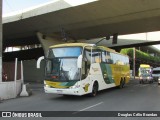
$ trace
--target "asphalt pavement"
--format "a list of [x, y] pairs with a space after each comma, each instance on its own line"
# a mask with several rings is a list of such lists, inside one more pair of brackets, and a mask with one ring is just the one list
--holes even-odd
[[[32, 90], [32, 95], [28, 97], [16, 97], [18, 98], [2, 101], [0, 104], [0, 111], [53, 111], [63, 111], [70, 111], [76, 114], [86, 111], [160, 111], [160, 85], [159, 87], [155, 81], [153, 84], [141, 84], [136, 80], [131, 80], [130, 83], [125, 86], [125, 88], [121, 89], [117, 88], [113, 88], [101, 91], [100, 91], [96, 97], [90, 97], [86, 95], [84, 96], [67, 96], [52, 94], [48, 94], [44, 93], [42, 84], [31, 84], [30, 87]], [[88, 120], [92, 119], [92, 120], [96, 119], [94, 120], [100, 119], [99, 115], [99, 118], [95, 117], [91, 118], [92, 117], [83, 117], [83, 119]], [[127, 118], [122, 117], [117, 117], [114, 119], [121, 119], [123, 120]], [[68, 119], [69, 120], [69, 117], [65, 118], [64, 116], [63, 119]], [[137, 119], [142, 119], [142, 117], [137, 117]], [[57, 116], [56, 120], [62, 118], [58, 117]], [[103, 117], [100, 118], [105, 120], [107, 119]], [[76, 119], [80, 119], [80, 117], [76, 117]], [[129, 119], [136, 119], [131, 117], [130, 117]], [[148, 119], [150, 119], [145, 117], [144, 120]], [[152, 117], [153, 120], [158, 118], [156, 118]]]

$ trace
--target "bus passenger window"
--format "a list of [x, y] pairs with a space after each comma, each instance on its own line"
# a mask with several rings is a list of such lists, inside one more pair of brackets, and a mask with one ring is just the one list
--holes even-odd
[[101, 63], [101, 52], [95, 51], [92, 53], [93, 63]]
[[111, 58], [110, 52], [107, 51], [106, 54], [106, 61], [108, 64], [112, 64], [113, 62], [113, 60]]
[[106, 58], [106, 51], [103, 51], [102, 54], [102, 62], [106, 62], [107, 61]]

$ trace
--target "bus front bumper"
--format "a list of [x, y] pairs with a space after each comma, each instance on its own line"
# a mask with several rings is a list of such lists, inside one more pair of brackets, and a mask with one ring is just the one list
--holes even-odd
[[80, 88], [71, 89], [71, 88], [62, 89], [60, 88], [53, 88], [45, 86], [44, 87], [45, 93], [51, 93], [56, 94], [69, 95], [74, 95], [81, 96], [82, 94], [80, 92]]

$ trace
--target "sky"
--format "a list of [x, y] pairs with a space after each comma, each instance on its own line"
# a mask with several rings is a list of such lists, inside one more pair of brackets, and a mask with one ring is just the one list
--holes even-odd
[[[38, 5], [48, 2], [54, 1], [56, 0], [3, 0], [3, 15], [5, 15], [13, 12], [20, 11], [21, 11], [28, 8]], [[120, 36], [117, 38], [128, 39], [142, 39], [147, 40], [145, 39], [150, 40], [160, 40], [160, 31], [156, 32], [150, 32], [146, 34], [146, 33], [135, 34], [131, 35], [126, 35]], [[64, 0], [67, 1], [71, 4], [73, 5], [77, 5], [85, 2], [93, 1], [95, 0]], [[155, 45], [156, 48], [160, 49], [160, 45]]]
[[27, 8], [35, 6], [41, 4], [48, 2], [54, 1], [52, 0], [3, 0], [3, 14], [7, 14], [13, 12], [26, 9]]

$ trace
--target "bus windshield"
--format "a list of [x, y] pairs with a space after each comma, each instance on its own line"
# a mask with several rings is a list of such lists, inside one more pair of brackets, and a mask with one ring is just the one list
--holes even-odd
[[149, 68], [140, 68], [140, 71], [141, 75], [151, 75], [151, 69]]
[[64, 48], [54, 48], [49, 50], [48, 59], [46, 59], [46, 73], [45, 75], [46, 79], [56, 81], [67, 81], [80, 80], [80, 71], [77, 66], [77, 61], [78, 57], [81, 53], [81, 48], [79, 47], [68, 47]]

